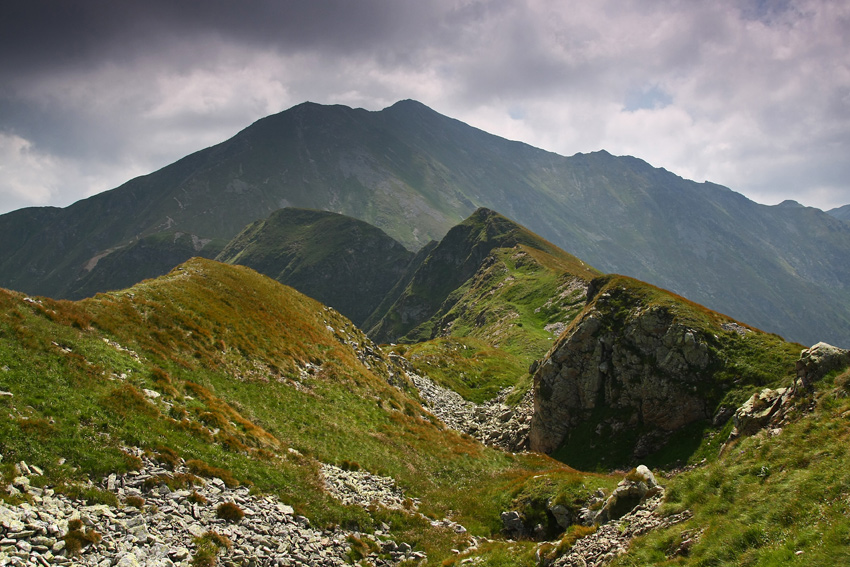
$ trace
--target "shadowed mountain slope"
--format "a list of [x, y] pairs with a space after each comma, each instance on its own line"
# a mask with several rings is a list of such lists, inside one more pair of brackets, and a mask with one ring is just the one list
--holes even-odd
[[846, 205], [841, 207], [840, 207], [827, 211], [827, 213], [841, 220], [850, 222], [850, 205]]
[[288, 208], [275, 212], [267, 219], [253, 223], [229, 243], [217, 257], [219, 261], [247, 266], [336, 309], [359, 325], [371, 314], [403, 274], [415, 255], [380, 230], [364, 222], [338, 214], [320, 211]]
[[565, 157], [491, 135], [441, 115], [415, 101], [403, 101], [379, 112], [306, 103], [256, 122], [226, 142], [191, 155], [163, 169], [63, 209], [27, 209], [0, 216], [0, 237], [7, 245], [0, 254], [0, 286], [64, 298], [77, 288], [92, 259], [153, 233], [178, 231], [204, 238], [230, 240], [247, 225], [284, 206], [331, 210], [370, 222], [412, 250], [440, 237], [480, 206], [497, 210], [602, 270], [623, 273], [660, 286], [759, 326], [809, 344], [821, 340], [850, 345], [850, 225], [821, 211], [799, 206], [762, 206], [718, 185], [688, 181], [632, 157], [615, 157], [603, 152]]
[[[514, 222], [491, 210], [481, 208], [447, 234], [415, 268], [415, 272], [393, 304], [384, 312], [377, 312], [365, 323], [370, 335], [380, 342], [396, 341], [415, 342], [443, 336], [479, 335], [492, 344], [499, 343], [505, 327], [521, 323], [522, 315], [536, 310], [539, 330], [553, 318], [561, 320], [565, 317], [560, 304], [553, 312], [541, 311], [542, 305], [558, 296], [561, 286], [574, 281], [576, 290], [583, 290], [588, 280], [599, 273], [586, 264]], [[514, 294], [506, 293], [516, 286]]]

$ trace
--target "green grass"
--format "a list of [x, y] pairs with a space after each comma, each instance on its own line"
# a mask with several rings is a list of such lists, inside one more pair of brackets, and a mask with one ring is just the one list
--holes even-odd
[[[320, 526], [334, 525], [370, 530], [381, 521], [391, 526], [391, 536], [427, 552], [431, 563], [457, 564], [464, 559], [450, 550], [465, 547], [466, 538], [402, 511], [343, 506], [322, 491], [318, 462], [354, 464], [375, 474], [393, 477], [429, 518], [452, 518], [475, 534], [495, 539], [474, 552], [487, 565], [535, 566], [535, 542], [503, 542], [499, 513], [512, 509], [521, 510], [531, 524], [553, 527], [545, 509], [553, 501], [576, 510], [597, 487], [610, 491], [622, 475], [580, 473], [546, 456], [498, 452], [432, 422], [412, 396], [387, 384], [390, 368], [379, 353], [367, 369], [358, 359], [351, 345], [368, 346], [367, 339], [339, 314], [250, 270], [194, 259], [163, 278], [80, 302], [51, 301], [27, 302], [22, 294], [0, 291], [0, 389], [14, 394], [0, 399], [0, 412], [11, 417], [0, 421], [0, 492], [6, 501], [19, 502], [2, 490], [15, 476], [10, 464], [23, 459], [45, 470], [37, 482], [89, 502], [116, 503], [112, 494], [87, 487], [82, 481], [139, 468], [139, 460], [121, 449], [136, 445], [167, 464], [182, 456], [196, 475], [213, 475], [275, 495]], [[779, 437], [760, 435], [735, 442], [718, 458], [719, 445], [729, 432], [697, 424], [680, 434], [656, 462], [707, 460], [706, 465], [669, 479], [665, 513], [694, 510], [692, 521], [643, 537], [617, 565], [829, 565], [846, 563], [850, 546], [850, 468], [848, 464], [850, 373], [833, 373], [822, 382], [815, 412], [784, 428]], [[792, 349], [773, 336], [754, 332], [739, 338], [714, 327], [716, 315], [676, 303], [677, 316], [717, 335], [714, 345], [730, 356], [722, 380], [733, 386], [716, 390], [718, 402], [787, 380]], [[432, 360], [440, 380], [475, 396], [508, 381], [517, 355], [494, 349], [472, 336], [399, 347], [419, 365]], [[669, 558], [688, 530], [705, 530], [688, 557]], [[656, 305], [668, 300], [651, 289], [636, 288]], [[613, 305], [627, 318], [632, 309], [624, 300]], [[197, 563], [215, 559], [213, 547]]]
[[440, 311], [426, 326], [451, 324], [449, 335], [457, 337], [471, 336], [483, 340], [514, 355], [525, 365], [545, 354], [557, 336], [543, 327], [553, 323], [569, 324], [584, 307], [585, 301], [583, 290], [584, 280], [566, 271], [557, 258], [530, 247], [519, 246], [515, 248], [504, 248], [493, 251], [481, 269], [452, 294], [445, 304], [452, 306], [447, 312]]
[[[490, 210], [480, 209], [453, 229], [429, 253], [393, 305], [387, 307], [368, 332], [382, 342], [419, 342], [440, 336], [467, 336], [475, 330], [494, 346], [503, 347], [529, 360], [548, 347], [538, 343], [545, 333], [540, 325], [531, 334], [521, 331], [511, 331], [511, 327], [553, 318], [564, 306], [558, 305], [553, 313], [544, 304], [559, 292], [558, 286], [566, 280], [588, 281], [600, 273], [579, 260], [521, 226]], [[581, 299], [573, 297], [567, 300], [574, 316], [580, 309]], [[527, 344], [529, 335], [539, 344]], [[567, 323], [562, 314], [558, 313], [558, 320]]]
[[[840, 384], [834, 387], [826, 383], [816, 397], [816, 410], [785, 427], [780, 435], [771, 437], [764, 432], [735, 442], [714, 462], [678, 476], [670, 481], [664, 507], [668, 513], [687, 508], [693, 510], [694, 518], [685, 523], [639, 539], [628, 556], [613, 562], [615, 566], [664, 564], [729, 566], [844, 565], [850, 560], [850, 461], [848, 454], [850, 402], [847, 389]], [[679, 545], [685, 530], [703, 530], [702, 536], [687, 557], [667, 558]], [[850, 381], [850, 373], [845, 373], [842, 380]]]
[[456, 392], [468, 400], [478, 403], [482, 403], [493, 398], [504, 388], [515, 386], [519, 376], [527, 375], [527, 370], [517, 358], [502, 350], [494, 348], [480, 340], [468, 337], [464, 338], [438, 338], [436, 339], [411, 345], [396, 345], [387, 349], [403, 355], [413, 366], [415, 371], [421, 375], [426, 375], [440, 385]]

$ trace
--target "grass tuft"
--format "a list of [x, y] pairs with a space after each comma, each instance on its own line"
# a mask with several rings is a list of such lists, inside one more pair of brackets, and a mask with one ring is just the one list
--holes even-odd
[[221, 519], [234, 523], [238, 523], [244, 517], [245, 513], [238, 505], [233, 502], [225, 502], [216, 507], [216, 516]]

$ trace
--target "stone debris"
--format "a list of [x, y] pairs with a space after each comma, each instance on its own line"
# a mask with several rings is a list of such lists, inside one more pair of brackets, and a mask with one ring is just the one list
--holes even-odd
[[[98, 567], [188, 567], [198, 549], [198, 539], [211, 531], [229, 539], [232, 546], [219, 550], [219, 564], [229, 567], [348, 565], [353, 543], [357, 542], [369, 552], [366, 558], [376, 566], [395, 565], [402, 561], [419, 561], [425, 559], [425, 554], [413, 550], [409, 544], [396, 542], [374, 535], [338, 529], [322, 531], [311, 526], [309, 520], [272, 496], [252, 495], [246, 487], [228, 488], [220, 478], [198, 479], [197, 486], [171, 490], [164, 480], [189, 473], [182, 463], [172, 471], [143, 456], [143, 469], [122, 475], [111, 474], [99, 486], [114, 494], [123, 506], [87, 505], [46, 488], [35, 488], [25, 475], [15, 479], [11, 487], [31, 500], [18, 505], [0, 504], [0, 566], [23, 566], [74, 565]], [[89, 534], [95, 543], [84, 546], [78, 554], [69, 553], [64, 537], [76, 526], [81, 534]], [[216, 508], [227, 501], [243, 510], [244, 517], [236, 523], [217, 518]], [[37, 475], [37, 468], [21, 462], [18, 467]]]
[[103, 337], [103, 341], [110, 346], [116, 350], [120, 352], [128, 354], [129, 356], [138, 361], [141, 360], [140, 356], [134, 351], [132, 349], [126, 348], [121, 345], [115, 341], [111, 340], [107, 337]]
[[682, 522], [692, 517], [692, 512], [686, 511], [675, 515], [663, 517], [656, 513], [663, 499], [663, 493], [657, 493], [617, 520], [600, 525], [595, 532], [578, 540], [567, 553], [551, 562], [540, 556], [540, 563], [546, 567], [598, 567], [605, 564], [617, 556], [626, 552], [632, 539], [657, 529], [662, 529]]
[[321, 469], [327, 491], [345, 505], [356, 505], [368, 508], [371, 504], [379, 504], [387, 508], [415, 510], [419, 504], [418, 499], [406, 498], [403, 492], [397, 487], [393, 478], [377, 476], [363, 470], [348, 470], [329, 464], [322, 464]]
[[480, 405], [466, 400], [456, 392], [438, 385], [428, 378], [418, 375], [408, 368], [407, 373], [417, 388], [425, 407], [452, 429], [472, 436], [488, 445], [515, 452], [528, 450], [528, 435], [533, 411], [532, 392], [528, 392], [517, 405], [512, 407], [506, 404], [505, 399], [511, 390], [505, 389], [494, 399]]
[[745, 336], [747, 334], [751, 332], [751, 330], [735, 322], [728, 322], [720, 325], [724, 331], [734, 332], [741, 336]]

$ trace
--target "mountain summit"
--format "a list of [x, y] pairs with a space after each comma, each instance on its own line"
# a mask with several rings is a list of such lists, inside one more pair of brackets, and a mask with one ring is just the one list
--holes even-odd
[[371, 223], [413, 251], [438, 238], [481, 206], [496, 210], [603, 271], [625, 274], [657, 285], [788, 338], [811, 344], [822, 339], [840, 345], [850, 345], [850, 225], [814, 208], [759, 205], [726, 188], [709, 183], [694, 183], [632, 157], [615, 157], [604, 151], [565, 157], [497, 137], [440, 114], [415, 101], [403, 101], [379, 112], [306, 103], [260, 120], [223, 143], [195, 153], [160, 170], [63, 209], [32, 207], [0, 216], [0, 286], [56, 297], [72, 296], [75, 290], [97, 291], [79, 282], [102, 260], [154, 234], [192, 234], [194, 242], [227, 242], [249, 224], [287, 206], [333, 211]]

